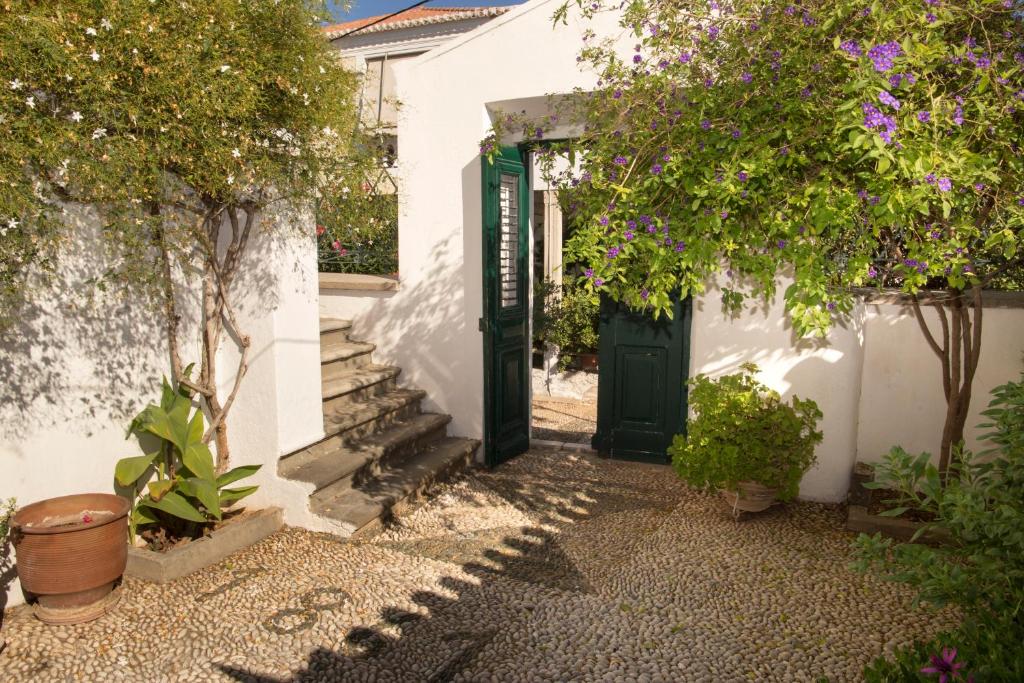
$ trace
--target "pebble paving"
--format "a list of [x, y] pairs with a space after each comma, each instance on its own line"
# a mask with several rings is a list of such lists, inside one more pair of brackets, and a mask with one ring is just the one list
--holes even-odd
[[913, 608], [906, 589], [849, 570], [851, 534], [844, 531], [841, 508], [796, 502], [736, 522], [717, 497], [686, 488], [667, 467], [603, 460], [572, 450], [536, 449], [492, 471], [476, 471], [442, 487], [391, 526], [355, 542], [290, 527], [210, 568], [164, 586], [126, 579], [119, 608], [95, 622], [77, 626], [45, 626], [25, 606], [7, 610], [2, 635], [9, 643], [0, 656], [0, 681], [243, 681], [255, 683], [334, 681], [442, 682], [611, 681], [619, 682], [732, 681], [853, 681], [872, 657], [951, 625], [955, 614]]
[[579, 399], [540, 396], [535, 394], [532, 404], [532, 429], [531, 434], [534, 439], [572, 444], [584, 444], [588, 446], [597, 426], [597, 405], [596, 396]]

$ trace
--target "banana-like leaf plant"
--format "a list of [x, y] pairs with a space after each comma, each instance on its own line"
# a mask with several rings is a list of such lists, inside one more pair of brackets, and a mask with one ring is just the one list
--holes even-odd
[[[224, 508], [254, 492], [258, 486], [228, 487], [235, 482], [259, 471], [260, 465], [243, 465], [217, 476], [212, 453], [203, 439], [205, 429], [203, 412], [198, 408], [193, 411], [193, 393], [183, 384], [172, 386], [165, 376], [159, 404], [149, 404], [131, 421], [126, 438], [137, 436], [144, 447], [156, 437], [158, 445], [143, 455], [123, 458], [115, 465], [115, 479], [119, 485], [133, 488], [138, 496], [133, 505], [129, 527], [133, 539], [139, 526], [164, 523], [157, 511], [178, 519], [188, 526], [200, 525], [222, 519]], [[187, 378], [191, 369], [191, 364], [182, 375]]]

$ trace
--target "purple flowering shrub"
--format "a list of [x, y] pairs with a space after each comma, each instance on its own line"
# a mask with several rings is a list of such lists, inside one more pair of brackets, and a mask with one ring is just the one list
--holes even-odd
[[[778, 270], [791, 266], [796, 280], [786, 293], [787, 308], [800, 332], [825, 334], [834, 316], [850, 310], [850, 287], [888, 284], [912, 293], [924, 288], [965, 289], [984, 281], [990, 271], [1019, 267], [1024, 208], [1024, 22], [1011, 3], [978, 0], [926, 3], [921, 0], [897, 0], [875, 8], [866, 0], [791, 4], [748, 0], [680, 6], [667, 0], [627, 1], [620, 23], [635, 35], [636, 47], [625, 60], [610, 47], [587, 39], [580, 57], [600, 74], [597, 88], [576, 98], [569, 114], [583, 124], [584, 132], [572, 145], [580, 171], [561, 184], [567, 203], [575, 207], [578, 227], [568, 247], [572, 256], [587, 262], [610, 296], [663, 313], [669, 308], [671, 291], [699, 292], [713, 275], [726, 269], [725, 302], [737, 308], [750, 296], [774, 293]], [[626, 240], [627, 222], [649, 215], [655, 230]], [[606, 8], [588, 2], [579, 4], [586, 15]]]

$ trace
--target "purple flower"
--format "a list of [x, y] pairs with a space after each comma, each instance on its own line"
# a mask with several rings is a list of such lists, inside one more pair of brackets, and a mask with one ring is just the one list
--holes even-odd
[[752, 74], [749, 73], [749, 72], [745, 72], [741, 75], [741, 79], [743, 82], [748, 84], [752, 82], [753, 78]]
[[679, 62], [685, 64], [690, 62], [692, 58], [692, 54], [687, 52], [683, 52], [679, 55], [678, 60]]
[[783, 145], [779, 150], [779, 152], [778, 152], [780, 156], [787, 156], [789, 153], [789, 149], [788, 145]]
[[729, 214], [730, 213], [726, 210], [722, 210], [720, 214], [720, 218], [724, 220], [728, 218]]
[[685, 242], [681, 241], [678, 241], [675, 246], [675, 250], [676, 252], [680, 252], [685, 251], [686, 247]]
[[748, 179], [748, 174], [744, 171], [739, 171], [737, 174], [737, 178], [742, 182], [746, 182]]
[[810, 87], [804, 87], [800, 92], [801, 97], [805, 99], [809, 98], [812, 94], [811, 89]]
[[866, 190], [862, 189], [858, 191], [857, 196], [862, 200], [867, 200], [868, 196], [868, 192]]
[[589, 279], [594, 277], [594, 272], [593, 268], [587, 268], [585, 272], [585, 276]]
[[656, 163], [651, 166], [650, 173], [653, 175], [657, 175], [662, 172], [663, 168], [661, 164]]
[[837, 305], [833, 302], [828, 302], [826, 305], [827, 310], [830, 311], [834, 311]]
[[715, 26], [711, 26], [708, 30], [707, 35], [710, 40], [716, 40], [720, 33], [719, 27]]
[[598, 287], [602, 286], [604, 284], [604, 280], [600, 278], [596, 278], [594, 281], [594, 286]]
[[929, 123], [931, 116], [930, 112], [922, 110], [922, 111], [917, 112], [916, 118], [922, 123]]
[[870, 266], [868, 270], [868, 275], [871, 279], [877, 277], [877, 271], [874, 266]]
[[787, 243], [786, 240], [781, 239], [777, 241], [777, 246], [780, 250], [785, 248]]
[[613, 98], [615, 99], [619, 99], [621, 98], [623, 93], [621, 89], [616, 89], [613, 94]]
[[964, 666], [963, 663], [954, 662], [957, 652], [955, 648], [943, 648], [941, 655], [932, 655], [930, 658], [930, 665], [923, 667], [919, 672], [931, 675], [937, 673], [939, 683], [946, 683], [952, 679], [959, 677], [959, 670]]
[[606, 216], [602, 216], [599, 220], [600, 225], [605, 226], [609, 225], [609, 218]]
[[618, 246], [614, 246], [608, 249], [607, 256], [608, 259], [613, 259], [618, 256], [620, 252], [620, 248]]
[[899, 110], [901, 106], [901, 103], [887, 91], [882, 90], [879, 94], [879, 101], [897, 110]]
[[632, 231], [628, 230], [624, 233], [625, 240], [630, 242], [633, 238], [634, 240], [635, 235]]
[[702, 129], [707, 130], [711, 129], [711, 122], [707, 119], [703, 119], [700, 124]]
[[937, 16], [930, 12], [926, 13], [925, 18], [928, 23], [933, 23], [937, 21]]
[[943, 192], [947, 192], [952, 189], [952, 185], [951, 180], [947, 177], [943, 177], [938, 179], [937, 184], [938, 189]]
[[841, 43], [839, 47], [849, 55], [855, 57], [859, 57], [863, 54], [861, 48], [858, 42], [853, 40], [846, 40]]
[[893, 41], [874, 46], [868, 52], [868, 57], [872, 60], [875, 70], [879, 72], [888, 72], [894, 65], [893, 60], [897, 57], [902, 56], [902, 49], [898, 42]]
[[936, 181], [936, 177], [934, 173], [929, 173], [924, 178], [926, 183], [934, 185]]
[[953, 119], [954, 123], [958, 126], [962, 125], [964, 121], [962, 105], [961, 107], [959, 104], [955, 107]]
[[649, 293], [647, 289], [642, 289], [640, 294], [641, 298], [645, 301], [649, 298]]
[[737, 140], [740, 139], [741, 135], [741, 131], [738, 129], [733, 129], [731, 134], [732, 138]]
[[902, 82], [903, 76], [897, 73], [890, 76], [888, 80], [890, 84], [893, 88], [898, 88]]
[[627, 160], [624, 156], [620, 155], [619, 155], [614, 158], [613, 162], [617, 165], [623, 166], [622, 165], [627, 165]]
[[978, 182], [973, 185], [974, 189], [978, 192], [982, 192], [985, 188], [985, 184]]
[[641, 63], [643, 59], [641, 55], [637, 54], [633, 56], [633, 61], [636, 65], [637, 64]]
[[637, 226], [636, 221], [632, 220], [628, 220], [627, 223], [627, 227], [631, 230], [635, 230]]

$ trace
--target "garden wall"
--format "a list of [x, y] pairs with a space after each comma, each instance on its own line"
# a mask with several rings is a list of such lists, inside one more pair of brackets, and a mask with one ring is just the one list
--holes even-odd
[[[114, 463], [122, 457], [140, 454], [136, 440], [125, 441], [125, 430], [131, 417], [147, 403], [158, 399], [160, 377], [169, 372], [163, 323], [136, 299], [103, 294], [91, 302], [84, 295], [92, 290], [87, 281], [108, 266], [96, 236], [96, 219], [84, 211], [68, 210], [67, 219], [77, 230], [50, 286], [39, 286], [14, 326], [0, 338], [0, 498], [16, 496], [21, 506], [42, 498], [81, 492], [112, 492]], [[316, 259], [311, 215], [284, 215], [274, 218], [274, 238], [266, 230], [257, 235], [235, 289], [239, 320], [252, 339], [248, 372], [228, 420], [233, 465], [258, 463], [264, 466], [253, 481], [262, 487], [247, 503], [252, 506], [283, 505], [289, 524], [307, 523], [307, 492], [298, 484], [276, 478], [277, 457], [322, 437]], [[219, 359], [219, 376], [225, 397], [233, 381], [237, 358], [229, 339]], [[0, 608], [23, 601], [17, 580], [2, 593], [14, 570], [0, 566]], [[185, 318], [184, 331], [195, 328], [196, 299], [186, 296], [178, 303]], [[182, 349], [184, 361], [198, 360], [197, 343]]]

